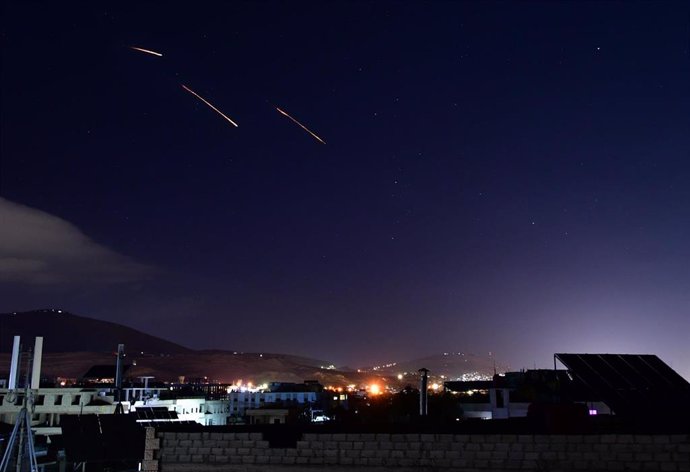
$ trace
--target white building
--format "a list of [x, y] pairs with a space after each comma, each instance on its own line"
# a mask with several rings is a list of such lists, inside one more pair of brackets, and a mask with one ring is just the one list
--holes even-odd
[[228, 394], [230, 414], [236, 417], [244, 417], [247, 410], [260, 408], [267, 405], [284, 404], [282, 405], [297, 404], [303, 405], [308, 404], [315, 404], [318, 399], [318, 393], [313, 391], [293, 392], [273, 392], [269, 391], [263, 392], [233, 391]]
[[[38, 435], [61, 435], [60, 420], [62, 415], [114, 414], [116, 404], [113, 393], [108, 389], [80, 388], [42, 388], [33, 391], [34, 408], [32, 418], [32, 427]], [[227, 400], [208, 400], [203, 397], [159, 399], [156, 390], [147, 390], [147, 395], [130, 391], [144, 389], [127, 389], [130, 401], [122, 401], [124, 413], [134, 412], [137, 408], [148, 407], [164, 407], [177, 414], [180, 421], [193, 421], [203, 425], [226, 425], [229, 414], [229, 404]], [[14, 424], [24, 402], [24, 392], [20, 390], [10, 391], [6, 389], [0, 389], [0, 422], [10, 425]]]
[[[33, 391], [34, 408], [32, 418], [32, 425], [38, 435], [48, 435], [61, 434], [60, 417], [66, 415], [113, 414], [115, 410], [115, 404], [113, 396], [97, 389], [79, 388], [41, 388]], [[7, 424], [14, 424], [18, 414], [22, 407], [24, 399], [24, 391], [18, 390], [0, 389], [0, 422]]]
[[202, 396], [170, 398], [161, 398], [161, 393], [167, 389], [155, 388], [124, 388], [123, 393], [123, 405], [125, 412], [133, 412], [140, 408], [157, 408], [164, 407], [169, 411], [175, 412], [180, 421], [193, 421], [206, 426], [227, 424], [227, 418], [230, 414], [229, 403], [226, 399], [210, 400]]

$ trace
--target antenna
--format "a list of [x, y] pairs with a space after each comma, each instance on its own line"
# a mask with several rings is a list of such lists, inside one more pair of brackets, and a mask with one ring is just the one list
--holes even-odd
[[[38, 375], [35, 368], [32, 373], [32, 360], [30, 354], [27, 360], [27, 377], [22, 400], [22, 407], [17, 416], [15, 424], [6, 446], [0, 465], [0, 472], [7, 472], [11, 462], [16, 463], [16, 472], [24, 472], [23, 462], [28, 459], [30, 472], [38, 472], [38, 468], [34, 443], [33, 433], [31, 427], [31, 411], [33, 411], [33, 399], [34, 391], [30, 387], [39, 383], [39, 379], [33, 379], [34, 374], [40, 378], [40, 356], [42, 352], [42, 337], [37, 337], [35, 342], [36, 346], [35, 353], [38, 357]], [[12, 358], [10, 382], [11, 388], [8, 394], [19, 395], [16, 383], [19, 373], [19, 363], [21, 356], [20, 336], [15, 336], [14, 341]], [[17, 440], [19, 444], [15, 447]]]
[[124, 348], [125, 344], [118, 344], [117, 359], [116, 364], [115, 387], [116, 396], [117, 402], [116, 408], [114, 414], [123, 414], [124, 411], [121, 399], [122, 393], [122, 375], [124, 367], [123, 363], [125, 355]]
[[14, 336], [13, 344], [11, 361], [9, 382], [8, 389], [13, 391], [16, 387], [16, 384], [18, 376], [18, 372], [20, 352], [20, 336]]
[[33, 362], [33, 368], [31, 376], [31, 390], [38, 390], [40, 387], [41, 367], [42, 359], [43, 341], [43, 337], [35, 337], [35, 344]]

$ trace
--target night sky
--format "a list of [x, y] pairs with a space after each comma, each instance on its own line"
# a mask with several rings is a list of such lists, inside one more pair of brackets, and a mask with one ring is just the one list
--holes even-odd
[[[553, 352], [656, 353], [688, 379], [690, 373], [690, 2], [455, 3], [447, 2], [196, 2], [78, 7], [65, 2], [5, 2], [2, 23], [0, 219], [0, 312], [51, 307], [122, 323], [192, 347], [302, 354], [349, 366], [408, 359], [442, 351], [489, 353], [514, 368], [552, 365]], [[186, 84], [239, 124], [237, 129], [181, 87]], [[279, 106], [323, 138], [325, 146], [275, 110]], [[161, 52], [163, 58], [134, 51], [130, 45]]]

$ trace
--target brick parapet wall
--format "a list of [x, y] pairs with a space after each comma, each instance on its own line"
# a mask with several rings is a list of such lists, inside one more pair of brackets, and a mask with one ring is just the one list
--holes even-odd
[[234, 432], [159, 432], [160, 449], [152, 456], [160, 461], [160, 471], [165, 472], [166, 468], [179, 470], [179, 465], [189, 464], [189, 471], [204, 465], [241, 465], [273, 469], [279, 466], [322, 468], [341, 466], [361, 468], [414, 468], [418, 470], [541, 470], [548, 471], [611, 470], [690, 471], [690, 435], [632, 435], [620, 434], [598, 435], [497, 435], [417, 434], [355, 434], [349, 433], [335, 434], [305, 433], [294, 448], [271, 448], [262, 433]]
[[159, 460], [161, 439], [156, 436], [155, 428], [147, 427], [145, 435], [144, 458], [141, 464], [141, 472], [158, 472], [159, 468]]

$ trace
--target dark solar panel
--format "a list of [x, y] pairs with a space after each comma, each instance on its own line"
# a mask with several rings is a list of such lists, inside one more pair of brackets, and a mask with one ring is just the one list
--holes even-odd
[[170, 411], [165, 407], [140, 407], [131, 413], [136, 417], [137, 420], [144, 420], [148, 421], [159, 420], [178, 420], [178, 414], [174, 411]]
[[558, 360], [569, 369], [572, 375], [600, 397], [617, 415], [641, 418], [659, 415], [659, 408], [670, 405], [675, 405], [687, 409], [690, 399], [690, 384], [683, 378], [655, 355], [613, 354], [568, 354], [560, 353], [555, 355]]

